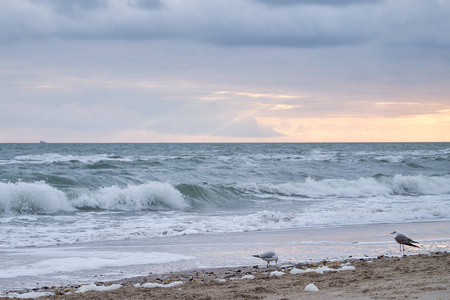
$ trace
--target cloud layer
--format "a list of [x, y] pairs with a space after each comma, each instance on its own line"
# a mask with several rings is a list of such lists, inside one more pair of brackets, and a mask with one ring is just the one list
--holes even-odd
[[77, 0], [69, 1], [47, 0], [0, 0], [0, 124], [1, 142], [12, 141], [20, 135], [23, 142], [43, 138], [64, 141], [87, 139], [91, 141], [120, 141], [125, 131], [136, 140], [156, 138], [166, 141], [234, 141], [297, 141], [306, 127], [312, 133], [315, 129], [304, 124], [340, 118], [391, 118], [418, 118], [425, 115], [438, 117], [443, 127], [448, 126], [445, 116], [450, 109], [449, 89], [450, 83], [450, 2], [441, 0], [386, 1], [378, 0], [316, 0], [220, 0], [216, 1], [184, 0]]

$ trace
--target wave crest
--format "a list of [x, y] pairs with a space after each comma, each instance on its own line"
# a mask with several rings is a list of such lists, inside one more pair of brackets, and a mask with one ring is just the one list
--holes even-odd
[[0, 183], [0, 212], [6, 213], [19, 214], [53, 213], [59, 211], [73, 211], [74, 209], [70, 204], [65, 193], [54, 188], [43, 182], [27, 183], [20, 182], [16, 183]]
[[65, 192], [57, 189], [42, 181], [31, 183], [20, 182], [16, 183], [0, 183], [0, 213], [13, 214], [47, 214], [62, 211], [70, 212], [82, 209], [118, 210], [129, 211], [154, 210], [177, 209], [183, 209], [189, 206], [181, 193], [168, 183], [154, 182], [150, 182], [140, 185], [130, 185], [126, 187], [113, 186], [109, 187], [103, 187], [97, 190], [79, 189], [70, 189]]
[[78, 195], [71, 201], [72, 205], [77, 208], [86, 208], [112, 210], [139, 211], [142, 210], [170, 208], [175, 209], [183, 209], [188, 207], [188, 204], [181, 193], [168, 183], [154, 182], [149, 182], [141, 185], [130, 185], [124, 188], [118, 186], [104, 187], [94, 191], [80, 191]]
[[372, 177], [365, 177], [357, 179], [328, 179], [316, 180], [309, 177], [303, 182], [291, 183], [280, 183], [276, 184], [270, 183], [247, 183], [237, 184], [235, 188], [241, 193], [253, 193], [257, 195], [273, 195], [292, 196], [306, 198], [312, 198], [329, 196], [340, 197], [368, 197], [398, 195], [427, 195], [450, 194], [450, 177], [444, 177], [410, 176], [401, 175], [387, 176], [381, 176]]

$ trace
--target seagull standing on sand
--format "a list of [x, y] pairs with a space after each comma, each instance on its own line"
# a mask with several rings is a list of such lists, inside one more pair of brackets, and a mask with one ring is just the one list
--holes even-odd
[[272, 251], [268, 252], [266, 252], [262, 254], [256, 255], [252, 255], [253, 257], [257, 257], [262, 259], [267, 262], [267, 267], [271, 266], [270, 265], [270, 261], [275, 261], [276, 265], [277, 265], [278, 260], [278, 256]]
[[409, 238], [403, 234], [399, 233], [396, 231], [395, 231], [390, 234], [393, 234], [395, 239], [398, 244], [399, 242], [400, 252], [402, 252], [402, 246], [403, 248], [403, 254], [405, 250], [404, 245], [406, 245], [414, 247], [420, 247], [412, 243], [419, 243]]

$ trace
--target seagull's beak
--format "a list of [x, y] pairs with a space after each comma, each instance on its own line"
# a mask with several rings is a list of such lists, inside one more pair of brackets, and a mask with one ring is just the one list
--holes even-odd
[[396, 231], [392, 232], [389, 234], [394, 234], [395, 232]]

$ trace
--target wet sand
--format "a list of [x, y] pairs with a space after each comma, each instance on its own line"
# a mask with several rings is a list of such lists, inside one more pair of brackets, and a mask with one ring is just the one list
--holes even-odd
[[[345, 265], [355, 266], [355, 270], [327, 271], [322, 274], [314, 272], [298, 274], [290, 274], [293, 265], [274, 266], [269, 268], [263, 265], [244, 267], [201, 269], [140, 277], [105, 283], [97, 282], [96, 285], [104, 285], [119, 284], [123, 287], [109, 291], [91, 291], [83, 293], [73, 293], [78, 287], [61, 287], [50, 290], [40, 289], [42, 291], [61, 293], [58, 295], [41, 297], [40, 299], [177, 299], [275, 299], [279, 300], [283, 299], [450, 299], [450, 253], [443, 252], [426, 255], [422, 254], [399, 257], [390, 257], [382, 256], [371, 259], [358, 259], [339, 261], [326, 261], [315, 263], [296, 265], [299, 269], [314, 269], [320, 266], [325, 265], [333, 269], [339, 268]], [[165, 285], [177, 282], [183, 283], [172, 287], [141, 287], [150, 282]], [[304, 290], [309, 283], [314, 283], [319, 292], [308, 292]], [[253, 275], [254, 279], [241, 279], [247, 275]], [[274, 275], [273, 271], [284, 272], [281, 276]]]

